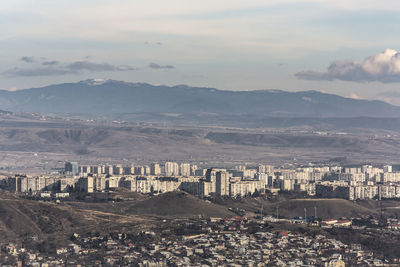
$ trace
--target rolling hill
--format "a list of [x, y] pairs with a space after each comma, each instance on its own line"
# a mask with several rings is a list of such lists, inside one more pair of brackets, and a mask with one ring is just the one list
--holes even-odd
[[0, 190], [0, 245], [4, 243], [22, 241], [27, 245], [35, 247], [40, 245], [43, 241], [53, 246], [45, 248], [50, 252], [54, 252], [55, 248], [69, 243], [70, 236], [74, 233], [83, 234], [92, 231], [113, 231], [116, 229], [126, 231], [133, 231], [147, 227], [152, 227], [149, 219], [133, 215], [127, 215], [118, 213], [112, 205], [107, 207], [106, 209], [100, 208], [95, 209], [87, 208], [84, 203], [78, 203], [74, 206], [67, 205], [64, 203], [57, 204], [53, 202], [44, 202], [24, 199]]
[[[269, 215], [276, 216], [278, 210], [280, 218], [284, 218], [305, 217], [304, 209], [307, 209], [307, 216], [314, 216], [317, 211], [317, 217], [324, 219], [347, 217], [348, 218], [363, 217], [373, 215], [378, 215], [380, 208], [376, 201], [371, 200], [359, 201], [356, 202], [343, 199], [300, 199], [288, 198], [285, 196], [281, 196], [276, 200], [261, 200], [257, 198], [244, 198], [239, 200], [231, 199], [218, 200], [217, 203], [221, 205], [243, 209], [251, 215], [258, 214], [262, 207], [264, 215]], [[388, 203], [383, 207], [387, 210], [387, 214], [396, 214], [398, 208], [396, 203], [385, 202]]]
[[183, 192], [171, 192], [152, 197], [125, 192], [117, 192], [127, 195], [131, 200], [122, 202], [106, 202], [94, 203], [73, 201], [59, 203], [47, 202], [25, 199], [4, 191], [0, 191], [0, 246], [9, 243], [23, 243], [25, 247], [48, 253], [55, 253], [55, 249], [69, 244], [72, 234], [84, 235], [90, 232], [110, 233], [115, 232], [136, 233], [153, 229], [160, 222], [159, 218], [185, 218], [201, 215], [205, 217], [217, 216], [222, 217], [230, 217], [234, 215], [225, 207], [207, 202]]
[[317, 216], [323, 219], [346, 217], [348, 218], [355, 217], [361, 217], [371, 215], [377, 215], [377, 209], [371, 209], [357, 203], [343, 199], [292, 199], [290, 200], [266, 206], [266, 211], [272, 214], [276, 213], [276, 207], [278, 207], [280, 216], [288, 218], [296, 217], [297, 216], [304, 217], [304, 208], [307, 212], [307, 216], [315, 216], [315, 207], [317, 212]]
[[205, 217], [230, 217], [234, 215], [233, 213], [229, 211], [227, 207], [207, 202], [185, 192], [168, 192], [133, 204], [127, 208], [126, 212], [135, 214], [160, 216], [175, 217], [175, 216], [182, 217], [192, 217], [197, 215], [201, 215]]
[[61, 207], [51, 203], [43, 203], [35, 201], [31, 201], [19, 198], [9, 193], [1, 192], [0, 203], [0, 236], [2, 237], [0, 241], [17, 239], [26, 235], [31, 236], [36, 236], [42, 239], [45, 235], [57, 233], [57, 234], [69, 232], [71, 228], [83, 226], [83, 221], [79, 215], [71, 209]]

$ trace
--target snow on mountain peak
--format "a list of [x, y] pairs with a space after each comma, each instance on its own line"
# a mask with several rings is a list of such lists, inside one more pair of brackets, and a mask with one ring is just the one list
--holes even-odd
[[99, 78], [92, 78], [94, 79], [90, 79], [78, 82], [80, 83], [88, 85], [95, 86], [100, 85], [105, 83], [110, 80]]

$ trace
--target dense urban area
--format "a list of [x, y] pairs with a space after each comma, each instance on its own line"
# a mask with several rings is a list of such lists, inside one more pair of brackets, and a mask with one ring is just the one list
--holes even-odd
[[[152, 197], [173, 194], [195, 195], [203, 202], [227, 206], [230, 214], [211, 216], [198, 215], [175, 217], [164, 214], [152, 214], [158, 218], [147, 229], [89, 231], [85, 233], [70, 233], [67, 243], [50, 245], [40, 241], [38, 236], [25, 237], [24, 242], [3, 242], [0, 254], [0, 261], [5, 266], [73, 266], [80, 265], [127, 266], [202, 266], [355, 266], [398, 266], [400, 258], [398, 251], [381, 246], [381, 250], [375, 248], [382, 244], [378, 237], [388, 237], [396, 246], [400, 236], [400, 222], [397, 215], [390, 216], [374, 213], [363, 216], [343, 216], [328, 214], [314, 206], [300, 207], [301, 216], [289, 216], [279, 204], [264, 209], [262, 202], [250, 212], [234, 203], [249, 199], [275, 200], [283, 196], [318, 201], [324, 199], [341, 199], [349, 201], [369, 200], [378, 202], [394, 200], [400, 197], [400, 172], [396, 172], [390, 165], [376, 167], [369, 165], [354, 167], [328, 166], [314, 166], [286, 168], [267, 165], [250, 166], [242, 165], [231, 169], [200, 167], [194, 164], [173, 162], [155, 163], [144, 166], [114, 164], [82, 165], [77, 162], [66, 162], [64, 169], [57, 173], [35, 175], [29, 174], [15, 174], [0, 180], [3, 195], [13, 193], [16, 197], [38, 202], [71, 203], [129, 203], [129, 197], [110, 198], [110, 193], [119, 191]], [[362, 240], [358, 235], [368, 236]]]
[[165, 162], [163, 166], [158, 163], [153, 163], [148, 166], [98, 165], [80, 165], [76, 162], [66, 162], [64, 171], [60, 174], [40, 175], [18, 174], [2, 180], [2, 188], [12, 192], [21, 193], [38, 194], [42, 197], [67, 197], [69, 192], [76, 190], [89, 193], [100, 192], [115, 188], [125, 188], [132, 192], [145, 193], [162, 193], [180, 190], [202, 197], [213, 195], [237, 198], [267, 192], [273, 193], [296, 191], [305, 193], [310, 196], [317, 196], [323, 198], [341, 198], [350, 200], [365, 199], [391, 199], [400, 198], [400, 172], [394, 172], [391, 165], [385, 165], [380, 168], [369, 165], [358, 167], [324, 166], [301, 167], [290, 169], [277, 168], [269, 165], [259, 165], [255, 167], [250, 167], [245, 165], [237, 166], [233, 169], [209, 168], [200, 168], [196, 165], [187, 163]]

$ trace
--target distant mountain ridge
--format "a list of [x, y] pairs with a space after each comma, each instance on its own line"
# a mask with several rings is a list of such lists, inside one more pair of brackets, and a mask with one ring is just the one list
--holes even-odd
[[203, 113], [221, 115], [255, 115], [265, 117], [341, 117], [345, 118], [362, 116], [371, 117], [400, 117], [400, 107], [394, 106], [382, 101], [372, 100], [374, 101], [353, 99], [315, 91], [290, 92], [278, 90], [232, 91], [219, 90], [213, 88], [193, 87], [184, 85], [170, 86], [161, 85], [157, 86], [145, 83], [131, 83], [112, 80], [93, 79], [74, 83], [67, 83], [14, 91], [0, 90], [0, 109], [18, 112], [59, 113], [104, 114], [131, 113], [170, 113], [193, 114]]

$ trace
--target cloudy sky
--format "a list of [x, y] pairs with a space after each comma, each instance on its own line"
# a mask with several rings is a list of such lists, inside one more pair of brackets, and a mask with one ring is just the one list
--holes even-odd
[[400, 2], [396, 0], [311, 0], [307, 1], [297, 0], [167, 0], [2, 0], [0, 7], [0, 89], [15, 90], [65, 82], [73, 82], [90, 78], [107, 78], [126, 81], [173, 85], [184, 84], [234, 90], [271, 89], [280, 89], [292, 91], [307, 90], [317, 90], [356, 98], [381, 99], [400, 105], [400, 52]]

